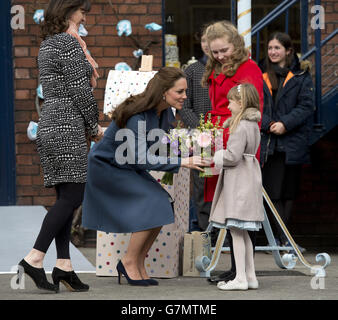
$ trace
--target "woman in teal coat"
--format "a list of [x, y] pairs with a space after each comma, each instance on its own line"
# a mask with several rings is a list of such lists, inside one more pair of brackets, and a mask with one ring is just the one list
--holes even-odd
[[[101, 141], [95, 145], [89, 155], [88, 174], [83, 205], [83, 225], [88, 228], [107, 232], [132, 233], [126, 254], [117, 265], [118, 275], [124, 274], [130, 284], [137, 285], [147, 285], [158, 284], [155, 280], [149, 279], [145, 269], [144, 262], [148, 252], [160, 231], [161, 226], [175, 222], [170, 196], [148, 172], [148, 170], [178, 172], [180, 166], [202, 170], [198, 165], [208, 165], [198, 157], [182, 158], [169, 158], [161, 153], [161, 134], [169, 128], [169, 123], [173, 118], [170, 107], [180, 110], [186, 97], [187, 84], [184, 73], [176, 68], [164, 67], [157, 72], [143, 93], [130, 97], [113, 111], [113, 120]], [[161, 155], [153, 154], [152, 150], [159, 150]]]

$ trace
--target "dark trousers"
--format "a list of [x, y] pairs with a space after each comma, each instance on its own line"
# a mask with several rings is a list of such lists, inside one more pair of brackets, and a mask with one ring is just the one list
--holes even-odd
[[198, 224], [201, 230], [206, 230], [208, 226], [211, 208], [211, 202], [205, 202], [204, 199], [204, 188], [205, 178], [200, 178], [199, 175], [199, 171], [196, 170], [192, 170], [193, 188], [193, 198], [195, 203], [195, 207], [197, 212], [197, 216]]
[[64, 183], [55, 186], [57, 197], [56, 202], [46, 215], [43, 221], [39, 234], [33, 247], [35, 249], [46, 253], [54, 237], [56, 246], [57, 254], [57, 259], [70, 259], [69, 248], [70, 236], [74, 210], [80, 206], [83, 200], [85, 184], [83, 183]]
[[[291, 215], [294, 201], [298, 193], [300, 184], [301, 174], [301, 165], [289, 165], [285, 164], [285, 153], [281, 152], [274, 152], [274, 154], [269, 156], [262, 169], [262, 173], [263, 185], [267, 193], [274, 205], [285, 225], [287, 225]], [[281, 229], [278, 223], [275, 219], [266, 205], [265, 206], [270, 221], [272, 229], [275, 236], [282, 244], [286, 242], [287, 239]]]

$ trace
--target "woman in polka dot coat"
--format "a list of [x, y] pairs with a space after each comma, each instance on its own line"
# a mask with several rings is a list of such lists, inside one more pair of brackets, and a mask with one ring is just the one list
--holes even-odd
[[[97, 65], [86, 49], [86, 45], [78, 34], [79, 25], [85, 22], [85, 15], [90, 9], [90, 4], [88, 0], [50, 0], [47, 8], [42, 26], [42, 35], [44, 40], [41, 44], [38, 59], [39, 73], [44, 95], [44, 102], [39, 123], [36, 143], [42, 166], [45, 187], [55, 187], [57, 198], [55, 203], [46, 215], [40, 231], [32, 250], [28, 254], [19, 264], [23, 269], [34, 281], [38, 288], [51, 291], [59, 291], [59, 282], [63, 282], [70, 291], [87, 291], [89, 286], [81, 282], [73, 270], [69, 253], [70, 236], [73, 213], [82, 203], [87, 171], [87, 137], [97, 141], [102, 135], [102, 130], [98, 123], [98, 107], [92, 92], [98, 74], [95, 69]], [[56, 266], [53, 270], [52, 276], [54, 284], [48, 282], [43, 268], [43, 260], [51, 242], [55, 239], [57, 254]]]

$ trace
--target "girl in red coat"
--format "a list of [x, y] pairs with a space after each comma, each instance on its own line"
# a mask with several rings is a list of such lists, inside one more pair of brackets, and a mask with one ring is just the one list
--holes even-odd
[[[202, 81], [202, 85], [209, 87], [209, 94], [212, 106], [211, 114], [213, 122], [216, 122], [219, 116], [221, 119], [221, 124], [232, 115], [228, 108], [229, 102], [227, 98], [228, 93], [231, 88], [242, 83], [250, 83], [254, 85], [258, 92], [260, 100], [260, 108], [261, 114], [263, 109], [263, 79], [261, 70], [254, 61], [250, 59], [250, 53], [245, 47], [244, 40], [234, 25], [227, 21], [219, 21], [207, 27], [206, 35], [210, 51], [210, 54]], [[205, 188], [205, 201], [212, 201], [216, 187], [218, 176], [214, 176], [206, 179]], [[234, 279], [236, 273], [236, 269], [233, 254], [231, 254], [232, 258], [232, 267], [230, 271], [224, 273], [219, 276], [210, 278], [211, 282], [226, 281]], [[224, 130], [224, 149], [225, 149], [229, 134], [227, 130]], [[232, 239], [229, 231], [227, 235], [230, 246], [232, 248]], [[254, 233], [249, 232], [254, 245]], [[259, 149], [256, 156], [259, 159]]]

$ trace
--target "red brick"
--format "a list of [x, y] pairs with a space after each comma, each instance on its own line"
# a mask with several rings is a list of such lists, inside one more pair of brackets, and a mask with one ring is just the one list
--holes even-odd
[[37, 82], [36, 80], [28, 79], [19, 80], [19, 78], [16, 82], [16, 89], [36, 89], [37, 87]]
[[15, 47], [14, 50], [14, 56], [19, 57], [25, 57], [29, 55], [29, 48], [27, 47]]
[[30, 91], [28, 90], [15, 90], [15, 99], [29, 99], [30, 95]]
[[18, 79], [30, 79], [29, 69], [17, 69], [16, 67], [15, 72], [15, 78]]
[[115, 57], [117, 56], [119, 51], [118, 48], [114, 47], [107, 47], [103, 48], [103, 56], [106, 57], [110, 57], [108, 56]]
[[17, 189], [17, 195], [20, 196], [38, 196], [39, 194], [38, 189], [32, 186], [18, 186]]
[[38, 196], [33, 198], [33, 205], [51, 206], [55, 203], [56, 198], [52, 196], [44, 196], [46, 197], [40, 196]]
[[28, 205], [33, 205], [33, 198], [31, 197], [17, 197], [17, 205], [23, 205], [21, 206]]
[[32, 176], [17, 176], [16, 179], [18, 185], [32, 185]]
[[[36, 152], [36, 148], [35, 144], [31, 143], [26, 143], [28, 144], [17, 144], [16, 147], [16, 154], [31, 154]], [[36, 173], [34, 169], [34, 174], [35, 174], [39, 173], [39, 169]], [[37, 168], [39, 167], [37, 166], [36, 166]]]
[[120, 5], [118, 8], [119, 15], [120, 14], [146, 14], [147, 12], [147, 6], [143, 5]]

